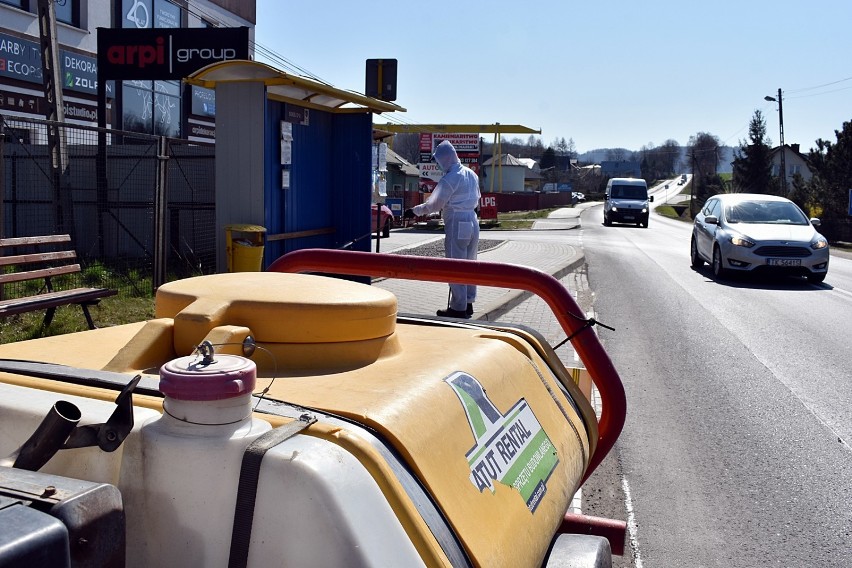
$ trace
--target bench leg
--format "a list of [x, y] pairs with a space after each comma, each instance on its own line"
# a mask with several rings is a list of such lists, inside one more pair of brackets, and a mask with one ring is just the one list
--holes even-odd
[[43, 320], [42, 327], [45, 328], [49, 326], [52, 321], [55, 311], [56, 307], [52, 307], [47, 309], [45, 316]]
[[90, 330], [96, 329], [95, 325], [88, 309], [88, 304], [82, 303], [80, 305], [82, 309], [88, 324]]

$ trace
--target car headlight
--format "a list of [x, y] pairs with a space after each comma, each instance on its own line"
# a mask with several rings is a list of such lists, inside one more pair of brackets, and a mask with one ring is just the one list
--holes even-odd
[[819, 237], [818, 239], [813, 242], [810, 245], [812, 249], [817, 250], [825, 248], [829, 245], [828, 244], [827, 240], [823, 237]]
[[643, 215], [645, 212], [646, 214], [648, 210], [647, 207], [643, 207], [642, 211]]
[[738, 234], [731, 235], [731, 243], [736, 246], [742, 246], [740, 247], [750, 248], [756, 244], [750, 240], [746, 237]]
[[610, 209], [614, 212], [618, 211], [617, 207], [614, 206]]

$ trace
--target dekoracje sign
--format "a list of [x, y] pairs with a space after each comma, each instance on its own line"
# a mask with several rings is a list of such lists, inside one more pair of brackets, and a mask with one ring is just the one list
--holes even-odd
[[[0, 33], [0, 75], [22, 81], [43, 84], [41, 51], [39, 43]], [[97, 94], [97, 79], [98, 73], [97, 62], [96, 58], [60, 49], [60, 68], [62, 75], [62, 85], [64, 89], [91, 94]], [[112, 87], [108, 83], [107, 88], [107, 95], [112, 97]]]
[[547, 482], [559, 461], [555, 447], [530, 408], [525, 399], [521, 398], [503, 415], [487, 396], [481, 384], [471, 375], [461, 372], [456, 372], [445, 379], [446, 383], [453, 388], [464, 409], [476, 443], [466, 454], [471, 473], [470, 480], [480, 493], [487, 489], [495, 493], [494, 481], [515, 488], [524, 500], [529, 510], [534, 513], [547, 490]]
[[249, 58], [247, 27], [233, 28], [128, 29], [98, 28], [98, 71], [101, 79], [130, 80], [172, 80], [181, 79], [209, 64], [228, 60]]

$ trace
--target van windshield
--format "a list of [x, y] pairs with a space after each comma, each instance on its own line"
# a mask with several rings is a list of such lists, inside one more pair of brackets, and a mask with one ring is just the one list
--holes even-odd
[[611, 188], [611, 198], [628, 199], [643, 200], [647, 199], [647, 191], [644, 187], [631, 185], [613, 185]]

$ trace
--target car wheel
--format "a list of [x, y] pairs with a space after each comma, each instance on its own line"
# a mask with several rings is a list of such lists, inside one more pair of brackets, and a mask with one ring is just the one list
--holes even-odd
[[807, 277], [808, 282], [815, 284], [822, 283], [825, 279], [827, 275], [827, 271], [826, 273], [819, 273], [809, 274]]
[[690, 251], [691, 264], [692, 268], [698, 269], [703, 266], [704, 260], [700, 256], [697, 250], [697, 246], [694, 235], [691, 240]]
[[612, 224], [609, 218], [605, 215], [604, 214], [603, 224], [608, 227], [609, 226]]
[[384, 227], [383, 228], [382, 237], [387, 239], [390, 235], [392, 225], [392, 221], [389, 217], [385, 223]]
[[714, 247], [713, 253], [712, 264], [713, 272], [714, 276], [718, 279], [723, 279], [727, 275], [727, 271], [723, 265], [723, 259], [718, 245]]

